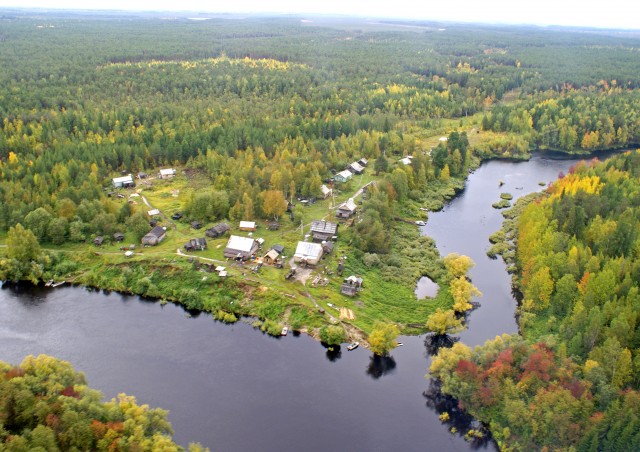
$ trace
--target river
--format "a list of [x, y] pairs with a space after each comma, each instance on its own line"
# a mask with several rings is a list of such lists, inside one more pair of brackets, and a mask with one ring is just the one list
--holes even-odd
[[[121, 392], [135, 395], [139, 402], [168, 409], [177, 443], [199, 442], [213, 450], [228, 451], [338, 450], [369, 451], [469, 450], [473, 447], [458, 435], [451, 435], [423, 394], [430, 386], [425, 377], [430, 361], [424, 337], [401, 337], [404, 346], [397, 348], [388, 360], [373, 360], [369, 351], [362, 348], [330, 357], [318, 343], [306, 336], [268, 337], [246, 324], [224, 325], [203, 314], [192, 317], [176, 305], [151, 302], [136, 297], [72, 287], [50, 288], [5, 284], [0, 291], [0, 360], [17, 363], [27, 354], [48, 354], [71, 362], [76, 369], [85, 373], [90, 386], [102, 391], [107, 399]], [[470, 315], [469, 328], [460, 335], [462, 341], [472, 346], [503, 333], [517, 332], [509, 277], [501, 260], [487, 258], [488, 236], [500, 228], [501, 212], [491, 207], [501, 192], [510, 192], [514, 198], [539, 189], [538, 181], [551, 182], [562, 171], [566, 172], [573, 161], [536, 156], [526, 162], [489, 161], [471, 175], [464, 191], [439, 212], [431, 214], [423, 232], [434, 237], [442, 255], [453, 252], [469, 255], [478, 265], [470, 271], [474, 284], [482, 291], [481, 306]], [[493, 449], [492, 442], [475, 446]], [[498, 188], [499, 179], [506, 183]]]

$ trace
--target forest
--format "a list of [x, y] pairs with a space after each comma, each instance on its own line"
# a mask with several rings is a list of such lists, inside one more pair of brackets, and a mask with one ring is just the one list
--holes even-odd
[[454, 395], [467, 410], [489, 425], [501, 448], [517, 450], [543, 449], [612, 450], [637, 450], [640, 446], [639, 392], [640, 382], [639, 274], [638, 233], [640, 197], [640, 153], [636, 151], [616, 156], [602, 162], [579, 163], [538, 197], [530, 200], [516, 220], [515, 285], [522, 295], [518, 310], [520, 336], [503, 335], [473, 350], [461, 343], [442, 351], [432, 364], [431, 373], [441, 380], [444, 391]]
[[[410, 27], [387, 22], [263, 17], [217, 17], [197, 22], [184, 17], [96, 15], [5, 11], [0, 14], [0, 238], [0, 279], [41, 281], [67, 278], [77, 283], [173, 301], [231, 322], [249, 314], [262, 320], [262, 329], [277, 335], [285, 320], [294, 328], [336, 342], [373, 332], [383, 322], [413, 334], [429, 330], [444, 334], [461, 328], [476, 290], [464, 275], [473, 263], [463, 256], [440, 257], [431, 239], [420, 236], [414, 224], [464, 188], [465, 176], [487, 158], [528, 158], [534, 149], [581, 153], [627, 148], [640, 144], [640, 83], [637, 60], [640, 38], [632, 34], [551, 28], [412, 23]], [[522, 336], [498, 338], [473, 351], [460, 344], [441, 351], [430, 370], [470, 413], [487, 423], [501, 447], [522, 450], [534, 448], [624, 449], [638, 442], [638, 379], [640, 364], [637, 322], [637, 154], [627, 154], [602, 164], [579, 165], [523, 210], [519, 221], [515, 270], [523, 298], [518, 312]], [[340, 300], [355, 311], [358, 319], [341, 322], [348, 331], [327, 330], [329, 316], [310, 301], [313, 294], [326, 306], [337, 298], [335, 281], [326, 289], [292, 290], [276, 270], [265, 269], [261, 280], [203, 278], [188, 261], [175, 258], [176, 245], [191, 237], [190, 222], [257, 220], [263, 227], [278, 218], [288, 231], [269, 236], [291, 248], [299, 238], [295, 229], [330, 210], [330, 199], [306, 210], [298, 203], [286, 217], [284, 203], [320, 198], [321, 187], [352, 162], [364, 158], [371, 163], [359, 181], [332, 185], [343, 199], [371, 181], [357, 223], [342, 227], [338, 243], [348, 272], [364, 276], [370, 290], [362, 295], [367, 307]], [[180, 170], [175, 182], [158, 182], [144, 193], [169, 213], [182, 213], [168, 244], [127, 261], [116, 243], [107, 243], [113, 253], [96, 253], [90, 242], [125, 230], [127, 242], [138, 244], [150, 227], [147, 206], [120, 200], [131, 193], [113, 187], [112, 178], [126, 174], [155, 173], [165, 166]], [[425, 274], [442, 286], [434, 303], [415, 308], [413, 286]], [[114, 436], [107, 425], [123, 421], [104, 418], [100, 432]], [[102, 448], [90, 436], [89, 425], [84, 445]], [[39, 431], [47, 441], [58, 441], [50, 431]], [[23, 436], [27, 448], [34, 440], [31, 431]], [[205, 255], [219, 260], [222, 250]], [[19, 435], [15, 421], [9, 434]]]

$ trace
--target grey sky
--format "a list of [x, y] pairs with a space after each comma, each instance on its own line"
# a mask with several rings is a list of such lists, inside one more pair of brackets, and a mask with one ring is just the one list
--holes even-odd
[[201, 12], [217, 12], [310, 14], [315, 13], [356, 15], [361, 16], [473, 22], [580, 26], [640, 29], [640, 3], [632, 0], [611, 0], [607, 1], [583, 0], [539, 0], [535, 1], [489, 0], [345, 0], [302, 1], [298, 0], [208, 0], [170, 0], [83, 0], [0, 0], [0, 7], [8, 6], [57, 8], [163, 10], [169, 11], [186, 10]]

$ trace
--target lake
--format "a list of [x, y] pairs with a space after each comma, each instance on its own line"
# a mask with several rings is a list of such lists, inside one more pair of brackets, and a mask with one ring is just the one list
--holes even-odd
[[[269, 337], [241, 322], [234, 325], [220, 324], [207, 315], [190, 317], [181, 307], [114, 293], [105, 293], [77, 287], [50, 288], [5, 284], [0, 291], [0, 360], [17, 364], [27, 354], [48, 354], [71, 362], [76, 369], [85, 373], [90, 386], [102, 391], [107, 399], [121, 392], [135, 395], [139, 402], [169, 410], [176, 441], [183, 445], [195, 440], [214, 450], [227, 451], [339, 450], [360, 451], [469, 450], [473, 447], [439, 421], [433, 399], [424, 397], [431, 384], [424, 378], [430, 363], [430, 344], [423, 337], [402, 337], [403, 346], [393, 351], [390, 359], [374, 359], [368, 350], [361, 348], [331, 356], [320, 344], [305, 336]], [[560, 171], [566, 172], [574, 161], [536, 155], [528, 162], [487, 161], [470, 176], [464, 191], [437, 213], [431, 213], [423, 232], [434, 237], [441, 254], [456, 252], [470, 256], [477, 263], [470, 273], [473, 282], [482, 292], [481, 307], [470, 314], [469, 329], [460, 334], [461, 340], [472, 346], [503, 333], [517, 332], [509, 277], [501, 260], [491, 260], [484, 254], [489, 247], [488, 236], [500, 228], [502, 215], [490, 205], [499, 200], [500, 192], [509, 192], [516, 197], [541, 189], [537, 183], [554, 181]], [[492, 442], [475, 446], [494, 450]]]

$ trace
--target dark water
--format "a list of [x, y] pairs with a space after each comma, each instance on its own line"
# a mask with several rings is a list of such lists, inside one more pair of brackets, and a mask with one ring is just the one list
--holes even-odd
[[[184, 445], [193, 440], [218, 451], [274, 451], [305, 450], [384, 451], [469, 450], [474, 447], [450, 432], [439, 420], [437, 412], [426, 404], [441, 406], [442, 400], [427, 399], [422, 393], [434, 391], [425, 377], [430, 361], [427, 348], [432, 351], [435, 344], [425, 343], [425, 337], [400, 338], [405, 345], [393, 351], [391, 359], [373, 360], [366, 348], [327, 357], [326, 350], [308, 336], [277, 338], [265, 336], [243, 323], [230, 326], [216, 323], [207, 314], [190, 319], [180, 307], [144, 301], [136, 297], [96, 292], [70, 287], [51, 289], [6, 285], [0, 291], [0, 360], [17, 363], [26, 355], [46, 353], [68, 361], [86, 374], [90, 386], [102, 391], [108, 399], [122, 391], [137, 396], [139, 402], [169, 410], [176, 441]], [[483, 293], [482, 307], [470, 315], [470, 328], [461, 335], [463, 341], [473, 346], [504, 332], [515, 333], [514, 308], [508, 276], [501, 261], [486, 258], [487, 237], [500, 227], [501, 215], [490, 206], [503, 190], [518, 196], [540, 188], [537, 181], [550, 181], [570, 166], [571, 162], [536, 158], [528, 162], [516, 163], [493, 161], [485, 164], [470, 176], [466, 190], [440, 213], [431, 214], [425, 231], [435, 238], [442, 253], [457, 252], [471, 256], [477, 264], [470, 275]], [[498, 189], [499, 178], [507, 183]]]
[[[566, 173], [577, 160], [567, 159], [553, 154], [538, 154], [526, 162], [515, 162], [494, 160], [485, 163], [470, 176], [463, 192], [457, 197], [447, 204], [443, 211], [431, 213], [423, 232], [434, 238], [442, 256], [454, 252], [471, 257], [477, 265], [469, 272], [473, 282], [484, 295], [474, 300], [481, 303], [481, 307], [473, 312], [469, 318], [469, 328], [460, 334], [461, 341], [471, 346], [475, 346], [504, 333], [514, 334], [518, 331], [514, 314], [516, 303], [511, 292], [511, 280], [501, 259], [492, 260], [485, 254], [490, 246], [488, 239], [490, 235], [500, 229], [503, 218], [500, 210], [492, 208], [492, 204], [500, 200], [500, 194], [506, 192], [513, 195], [512, 204], [518, 198], [529, 193], [542, 190], [539, 182], [549, 183], [557, 179], [560, 172]], [[503, 181], [505, 185], [499, 186], [499, 181]]]

